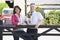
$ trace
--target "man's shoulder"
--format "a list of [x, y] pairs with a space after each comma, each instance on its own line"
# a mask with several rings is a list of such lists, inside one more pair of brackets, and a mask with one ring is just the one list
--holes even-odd
[[39, 12], [36, 12], [36, 10], [33, 14], [33, 15], [38, 16], [43, 15]]
[[36, 15], [41, 15], [41, 13], [40, 12], [36, 12], [35, 11]]

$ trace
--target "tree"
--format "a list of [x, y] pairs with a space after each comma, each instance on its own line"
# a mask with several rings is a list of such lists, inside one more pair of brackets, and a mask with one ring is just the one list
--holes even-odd
[[0, 3], [0, 15], [2, 15], [2, 10], [5, 8], [9, 8], [8, 4], [6, 3]]

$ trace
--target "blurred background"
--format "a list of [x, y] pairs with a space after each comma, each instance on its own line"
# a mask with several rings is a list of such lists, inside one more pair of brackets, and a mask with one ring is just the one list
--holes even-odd
[[[29, 14], [30, 13], [30, 3], [35, 3], [36, 4], [35, 7], [36, 7], [36, 10], [37, 12], [41, 12], [42, 16], [44, 17], [44, 21], [42, 25], [60, 25], [60, 0], [0, 0], [0, 15], [2, 15], [3, 22], [4, 24], [11, 24], [11, 17], [13, 13], [13, 7], [17, 5], [22, 9], [22, 12], [21, 13], [22, 13], [21, 15], [24, 17], [27, 16], [27, 14]], [[38, 38], [39, 40], [41, 39], [41, 40], [49, 40], [50, 39], [50, 40], [60, 40], [60, 36], [56, 37], [56, 36], [53, 36], [53, 37], [51, 36], [46, 37], [44, 36], [44, 37]], [[7, 38], [9, 38], [9, 40], [13, 40], [13, 37], [11, 36], [11, 38], [9, 36], [4, 36], [3, 40], [7, 40]], [[41, 31], [41, 29], [38, 29], [38, 33], [40, 33], [45, 30], [44, 29]], [[53, 30], [53, 31], [50, 31], [54, 33], [59, 33]], [[23, 40], [22, 38], [21, 40]], [[45, 38], [43, 39], [43, 38]], [[45, 29], [46, 30], [46, 29]], [[56, 39], [55, 39], [56, 38]]]

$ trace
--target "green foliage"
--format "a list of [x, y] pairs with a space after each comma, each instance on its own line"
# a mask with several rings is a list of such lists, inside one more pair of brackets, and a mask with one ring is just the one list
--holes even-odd
[[42, 12], [44, 10], [42, 8], [38, 7], [37, 6], [35, 10], [38, 12]]
[[60, 25], [60, 11], [54, 10], [52, 11], [48, 12], [50, 13], [45, 14], [45, 18], [47, 22], [46, 23], [46, 24], [53, 25]]

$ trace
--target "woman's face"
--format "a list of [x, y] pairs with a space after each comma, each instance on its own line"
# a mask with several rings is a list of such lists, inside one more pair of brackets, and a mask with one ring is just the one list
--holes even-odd
[[18, 14], [20, 14], [20, 10], [17, 8], [15, 8], [15, 12]]

